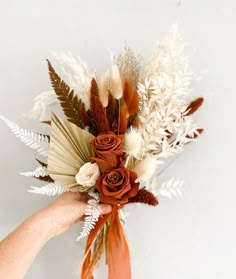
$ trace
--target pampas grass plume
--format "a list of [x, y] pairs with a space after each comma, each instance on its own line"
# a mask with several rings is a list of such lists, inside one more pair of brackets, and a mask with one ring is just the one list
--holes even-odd
[[120, 99], [123, 95], [123, 89], [122, 82], [119, 69], [117, 65], [115, 64], [112, 65], [111, 82], [112, 88], [112, 92], [111, 92], [115, 99]]
[[138, 129], [132, 127], [126, 132], [125, 137], [124, 149], [127, 154], [132, 156], [136, 158], [140, 158], [142, 150], [143, 142], [142, 136], [141, 135], [138, 130]]

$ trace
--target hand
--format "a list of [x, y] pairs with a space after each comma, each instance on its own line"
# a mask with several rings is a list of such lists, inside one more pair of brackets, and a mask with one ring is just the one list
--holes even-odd
[[[71, 226], [79, 221], [83, 220], [83, 219], [87, 205], [85, 196], [77, 192], [67, 192], [63, 194], [48, 206], [36, 214], [37, 218], [45, 218], [46, 222], [45, 223], [45, 230], [48, 230], [50, 237], [59, 235], [63, 233], [68, 230]], [[111, 212], [112, 208], [109, 204], [100, 204], [101, 214], [107, 214]]]

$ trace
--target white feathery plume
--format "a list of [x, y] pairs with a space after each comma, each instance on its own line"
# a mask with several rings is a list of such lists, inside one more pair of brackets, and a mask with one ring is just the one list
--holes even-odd
[[32, 109], [28, 112], [23, 114], [23, 117], [34, 120], [38, 119], [41, 121], [45, 119], [47, 110], [50, 106], [56, 103], [58, 103], [58, 100], [56, 94], [52, 91], [45, 91], [36, 96], [34, 100]]
[[107, 107], [108, 106], [109, 94], [109, 90], [107, 84], [106, 76], [102, 76], [99, 81], [98, 84], [99, 90], [99, 94], [100, 100], [102, 104], [103, 107]]
[[140, 112], [138, 116], [139, 124], [139, 128], [144, 140], [144, 146], [143, 151], [144, 155], [153, 155], [157, 158], [166, 157], [174, 153], [181, 151], [184, 145], [188, 142], [193, 140], [190, 135], [196, 133], [196, 128], [191, 117], [184, 116], [183, 113], [186, 109], [187, 103], [186, 97], [190, 91], [190, 83], [192, 76], [188, 69], [188, 59], [183, 53], [185, 45], [182, 36], [178, 33], [176, 28], [173, 29], [169, 36], [165, 41], [161, 43], [158, 49], [145, 69], [142, 76], [142, 83], [138, 83], [138, 92], [141, 100], [140, 105]]
[[5, 123], [16, 136], [16, 137], [20, 138], [21, 141], [31, 148], [35, 150], [41, 155], [45, 157], [47, 157], [48, 153], [48, 149], [49, 141], [48, 137], [46, 135], [42, 135], [34, 132], [31, 132], [19, 127], [17, 124], [0, 115], [0, 119], [4, 121]]
[[31, 186], [31, 189], [27, 190], [27, 191], [31, 193], [45, 195], [50, 196], [54, 196], [64, 194], [62, 193], [70, 191], [70, 189], [60, 186], [57, 185], [53, 183], [50, 183], [46, 185], [41, 187]]
[[91, 191], [89, 194], [89, 195], [93, 197], [92, 199], [88, 200], [88, 204], [86, 209], [85, 210], [85, 217], [86, 215], [82, 229], [82, 231], [78, 237], [77, 240], [78, 241], [82, 238], [87, 236], [89, 235], [91, 230], [95, 227], [95, 225], [98, 220], [100, 215], [99, 200], [99, 195], [96, 193]]
[[89, 95], [91, 84], [91, 80], [96, 77], [96, 75], [95, 71], [88, 67], [86, 63], [79, 57], [77, 56], [78, 57], [73, 56], [70, 52], [66, 53], [62, 53], [61, 55], [57, 54], [54, 54], [54, 58], [58, 61], [64, 74], [65, 80], [68, 84], [74, 91], [82, 101], [85, 105], [85, 110], [89, 109], [90, 105], [90, 93]]
[[141, 134], [137, 128], [130, 127], [130, 129], [125, 133], [124, 150], [126, 153], [127, 154], [135, 158], [141, 159], [139, 158], [141, 158], [143, 143], [142, 135]]
[[46, 167], [42, 166], [40, 166], [33, 171], [26, 172], [22, 172], [19, 174], [27, 177], [36, 177], [36, 178], [40, 177], [44, 177], [48, 176], [48, 172]]
[[134, 168], [134, 170], [137, 174], [140, 181], [145, 181], [143, 182], [150, 180], [154, 175], [157, 170], [158, 165], [163, 162], [157, 160], [154, 156], [148, 156], [146, 157], [140, 161], [137, 162]]
[[121, 78], [119, 69], [116, 63], [112, 65], [111, 76], [111, 84], [112, 90], [111, 94], [115, 97], [113, 98], [120, 99], [123, 95], [123, 87]]

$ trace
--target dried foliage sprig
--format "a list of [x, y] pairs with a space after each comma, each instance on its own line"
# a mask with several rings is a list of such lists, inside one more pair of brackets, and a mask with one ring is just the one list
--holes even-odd
[[41, 155], [47, 158], [48, 152], [49, 136], [40, 134], [33, 132], [31, 132], [19, 127], [17, 124], [0, 115], [0, 119], [4, 121], [4, 122], [16, 136], [17, 137], [26, 145], [35, 150]]
[[55, 71], [51, 64], [49, 60], [47, 60], [48, 64], [49, 74], [52, 86], [59, 100], [63, 110], [69, 121], [70, 121], [75, 124], [81, 128], [84, 128], [84, 124], [81, 119], [80, 114], [80, 108], [82, 104], [82, 101], [75, 95], [73, 90], [71, 90], [69, 86], [63, 81]]
[[49, 196], [53, 196], [60, 195], [65, 192], [69, 191], [71, 190], [64, 188], [66, 187], [59, 186], [53, 183], [50, 183], [46, 185], [41, 187], [31, 186], [31, 189], [28, 190], [28, 192], [36, 194], [46, 195]]
[[94, 193], [92, 193], [93, 198], [88, 200], [88, 205], [86, 209], [85, 210], [85, 218], [83, 227], [81, 232], [77, 239], [78, 242], [80, 239], [89, 235], [91, 230], [93, 229], [100, 215], [99, 202], [99, 197], [98, 195], [94, 195]]

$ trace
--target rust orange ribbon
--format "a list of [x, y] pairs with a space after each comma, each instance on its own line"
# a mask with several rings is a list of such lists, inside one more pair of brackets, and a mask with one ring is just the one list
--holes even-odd
[[89, 273], [87, 269], [89, 265], [91, 253], [91, 248], [92, 244], [99, 232], [103, 227], [109, 219], [109, 225], [107, 237], [107, 251], [108, 275], [108, 279], [131, 279], [131, 274], [130, 257], [128, 244], [125, 235], [120, 219], [117, 206], [114, 206], [111, 213], [100, 218], [95, 227], [91, 232], [87, 240], [85, 252], [85, 258], [82, 269], [81, 279], [93, 279], [93, 274]]

